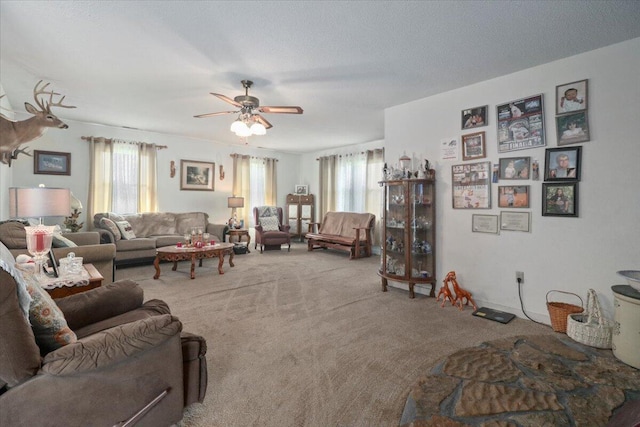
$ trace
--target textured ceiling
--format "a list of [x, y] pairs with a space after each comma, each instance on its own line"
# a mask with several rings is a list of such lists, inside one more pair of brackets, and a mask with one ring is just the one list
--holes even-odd
[[41, 79], [52, 82], [53, 89], [66, 95], [66, 103], [78, 106], [74, 110], [55, 109], [61, 118], [187, 136], [233, 144], [240, 142], [228, 129], [235, 115], [196, 119], [193, 115], [235, 109], [208, 93], [219, 92], [232, 98], [243, 93], [240, 80], [249, 79], [255, 82], [250, 94], [259, 98], [262, 105], [300, 105], [305, 110], [303, 116], [264, 114], [274, 126], [265, 136], [249, 138], [249, 144], [287, 152], [305, 152], [383, 139], [384, 109], [393, 106], [640, 36], [640, 1], [432, 1], [426, 2], [340, 1], [234, 2], [214, 1], [0, 1], [0, 6], [0, 81], [14, 109], [21, 112], [24, 101], [31, 101], [34, 84]]

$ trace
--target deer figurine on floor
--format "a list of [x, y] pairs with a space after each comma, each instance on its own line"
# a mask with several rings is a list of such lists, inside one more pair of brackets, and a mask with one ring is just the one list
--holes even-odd
[[[11, 166], [11, 162], [21, 153], [31, 155], [25, 151], [26, 147], [22, 149], [18, 148], [23, 144], [37, 138], [43, 135], [47, 128], [52, 127], [63, 129], [67, 129], [68, 125], [63, 122], [51, 112], [51, 107], [72, 108], [77, 108], [74, 106], [63, 105], [64, 96], [57, 102], [53, 102], [53, 96], [61, 94], [51, 91], [44, 90], [51, 84], [47, 83], [40, 87], [42, 79], [34, 86], [34, 100], [39, 109], [25, 101], [25, 109], [34, 116], [22, 121], [14, 121], [0, 114], [0, 162]], [[49, 95], [49, 100], [45, 101], [39, 97], [43, 95]]]
[[453, 292], [455, 293], [455, 297], [453, 301], [453, 305], [457, 305], [461, 311], [463, 309], [463, 305], [467, 305], [471, 304], [476, 311], [477, 307], [472, 297], [471, 293], [467, 291], [460, 287], [456, 279], [456, 275], [455, 271], [450, 271], [445, 278], [443, 287], [447, 285], [450, 282], [453, 288]]
[[448, 274], [444, 281], [443, 280], [443, 285], [439, 292], [437, 296], [436, 301], [439, 301], [440, 296], [444, 297], [442, 302], [441, 307], [444, 307], [446, 301], [449, 300], [453, 306], [455, 304], [454, 297], [448, 285], [448, 284], [447, 278], [450, 278]]

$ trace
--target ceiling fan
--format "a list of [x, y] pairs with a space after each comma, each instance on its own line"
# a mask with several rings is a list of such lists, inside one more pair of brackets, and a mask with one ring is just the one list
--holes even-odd
[[303, 114], [303, 109], [298, 106], [260, 106], [259, 99], [248, 94], [250, 87], [254, 84], [249, 79], [240, 81], [245, 89], [245, 94], [237, 96], [233, 99], [221, 94], [211, 93], [212, 95], [240, 109], [233, 111], [224, 111], [204, 114], [193, 116], [196, 118], [202, 118], [228, 114], [233, 114], [240, 113], [237, 119], [231, 126], [231, 131], [235, 132], [237, 136], [264, 135], [267, 129], [274, 127], [259, 113], [280, 114]]

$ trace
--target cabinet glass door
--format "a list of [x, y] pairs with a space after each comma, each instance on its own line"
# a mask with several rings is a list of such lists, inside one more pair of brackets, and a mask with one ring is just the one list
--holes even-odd
[[405, 276], [405, 240], [406, 212], [405, 187], [401, 184], [390, 184], [386, 186], [387, 195], [386, 193], [385, 219], [386, 223], [385, 248], [385, 270], [387, 274], [398, 276]]
[[410, 250], [411, 258], [411, 268], [410, 277], [426, 279], [432, 278], [434, 273], [434, 258], [433, 254], [434, 236], [435, 236], [433, 224], [434, 219], [433, 198], [433, 185], [428, 185], [423, 182], [410, 183], [409, 193], [411, 200], [411, 216], [410, 220], [411, 240], [411, 246]]

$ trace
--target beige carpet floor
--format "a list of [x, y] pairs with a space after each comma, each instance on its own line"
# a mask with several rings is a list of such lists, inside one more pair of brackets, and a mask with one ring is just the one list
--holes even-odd
[[412, 300], [405, 291], [393, 289], [383, 294], [378, 276], [379, 256], [351, 261], [345, 253], [329, 251], [308, 252], [304, 244], [294, 244], [290, 253], [285, 250], [235, 256], [233, 269], [225, 260], [224, 275], [217, 275], [217, 260], [205, 260], [203, 267], [196, 269], [196, 280], [188, 279], [189, 265], [181, 262], [177, 271], [171, 271], [171, 264], [163, 263], [160, 279], [153, 280], [154, 269], [152, 265], [118, 269], [115, 279], [130, 278], [143, 285], [146, 299], [157, 298], [165, 300], [183, 323], [184, 330], [204, 336], [207, 341], [209, 378], [207, 395], [203, 404], [191, 405], [181, 425], [214, 427], [246, 426], [395, 426], [399, 423], [408, 393], [418, 377], [438, 360], [459, 349], [477, 345], [485, 341], [517, 335], [555, 333], [549, 328], [518, 318], [505, 325], [472, 316], [470, 307], [462, 311], [450, 306], [441, 308], [433, 298], [418, 296]]

